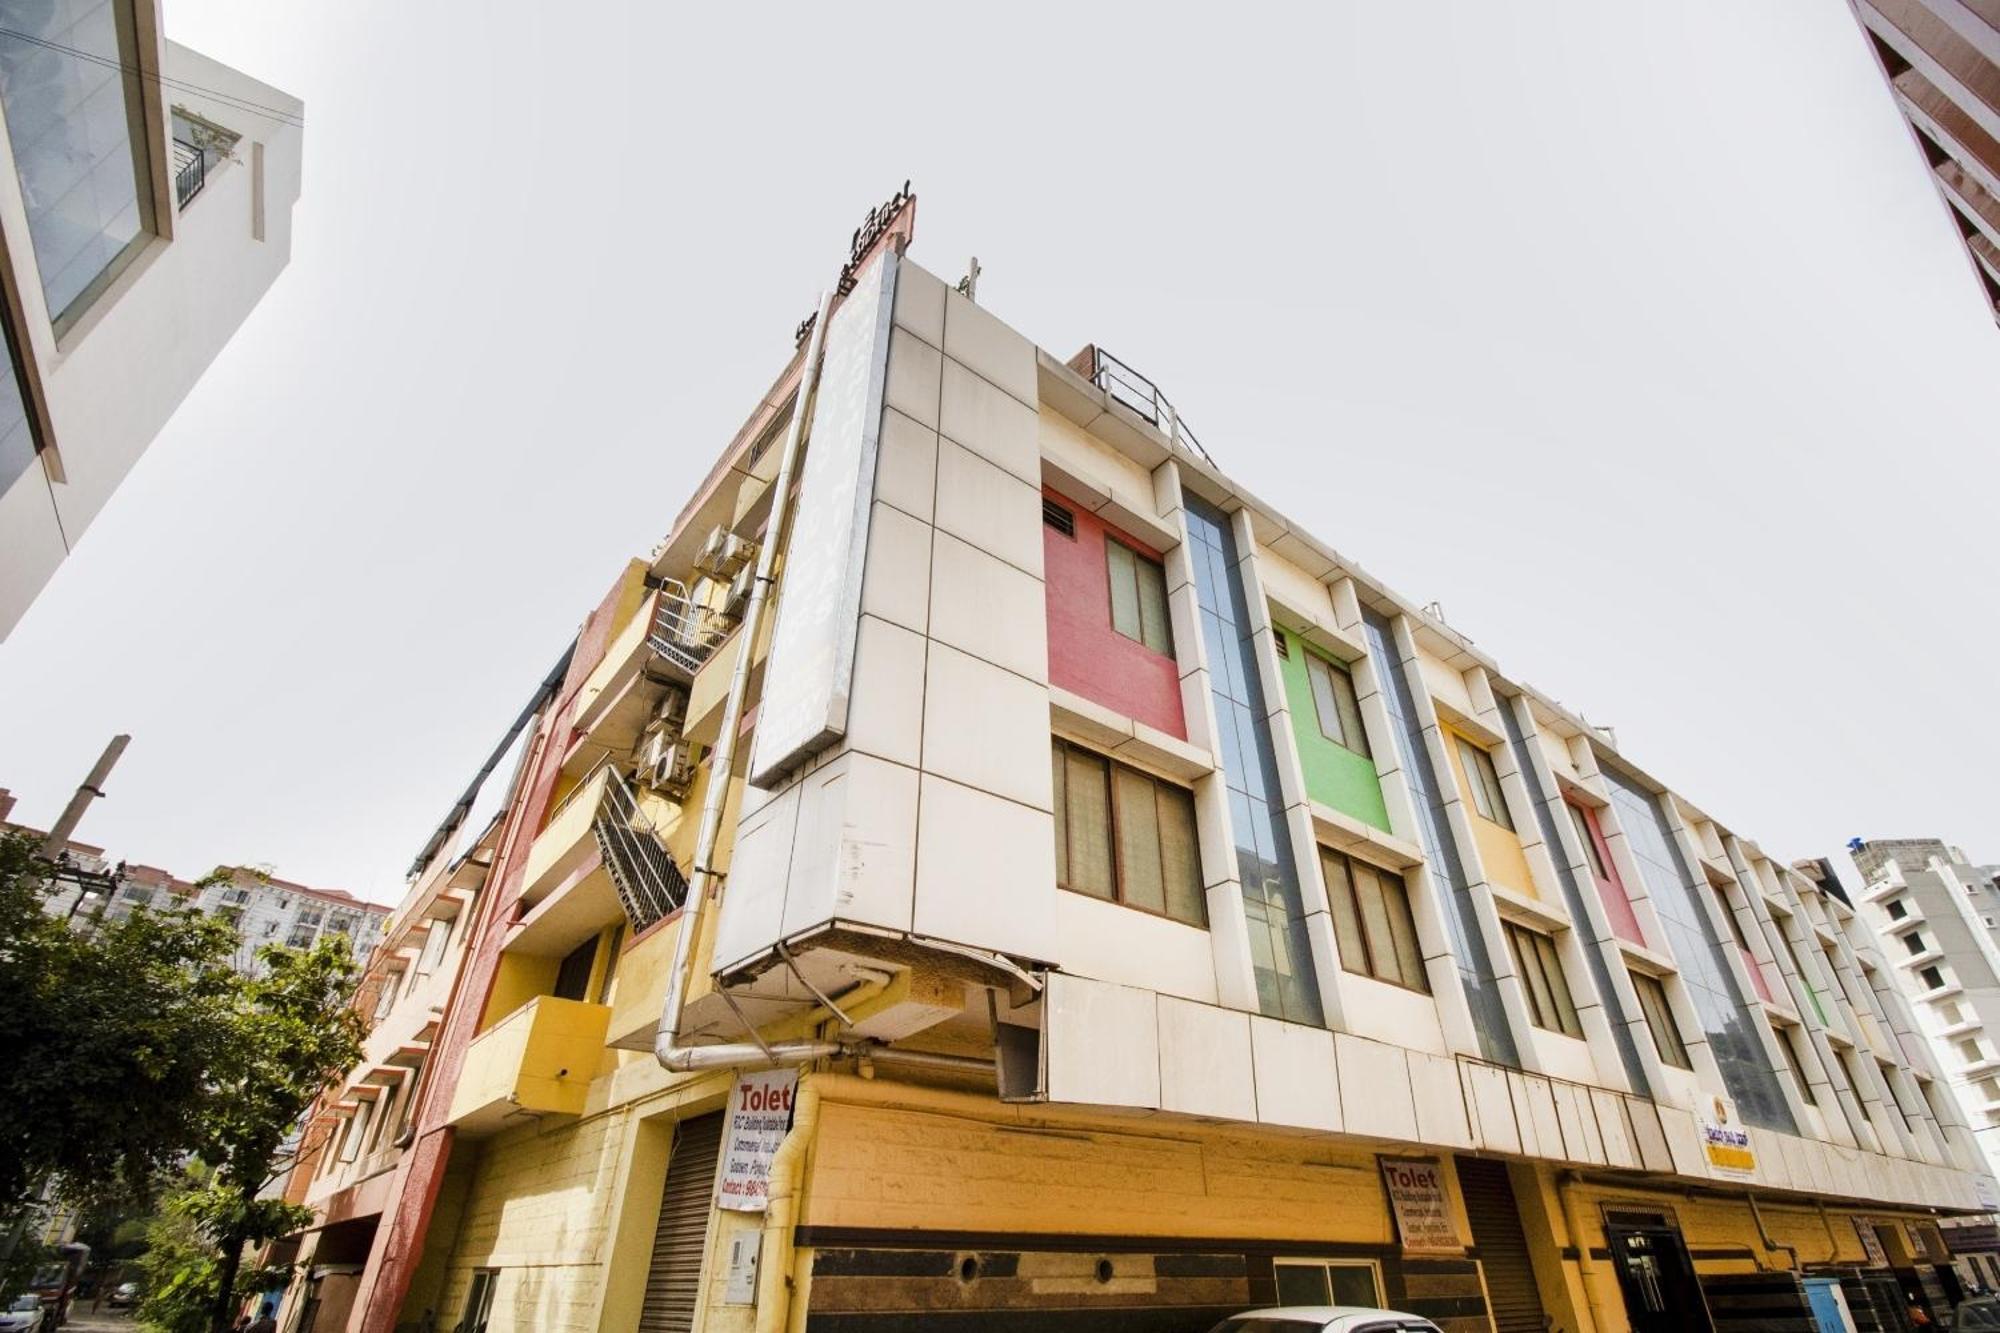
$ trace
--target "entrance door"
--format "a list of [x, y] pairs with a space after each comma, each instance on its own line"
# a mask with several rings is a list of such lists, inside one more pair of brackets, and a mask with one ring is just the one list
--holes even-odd
[[1677, 1227], [1666, 1214], [1606, 1211], [1605, 1221], [1606, 1236], [1633, 1333], [1713, 1333], [1713, 1327], [1691, 1261]]
[[1495, 1333], [1543, 1333], [1548, 1326], [1532, 1270], [1528, 1247], [1506, 1164], [1496, 1160], [1459, 1157], [1457, 1169], [1468, 1218], [1486, 1285], [1490, 1317]]
[[639, 1326], [641, 1333], [687, 1333], [693, 1324], [725, 1115], [719, 1112], [680, 1122], [675, 1128]]

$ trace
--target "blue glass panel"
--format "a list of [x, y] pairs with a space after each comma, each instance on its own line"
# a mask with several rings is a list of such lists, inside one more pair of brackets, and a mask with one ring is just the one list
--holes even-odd
[[[1550, 853], [1570, 917], [1579, 928], [1588, 921], [1583, 895], [1566, 857], [1558, 855], [1562, 845], [1555, 822], [1559, 812], [1560, 795], [1544, 789], [1527, 740], [1510, 701], [1502, 697], [1499, 708], [1523, 781], [1533, 796], [1532, 802], [1543, 841]], [[1601, 951], [1595, 942], [1585, 941], [1583, 953], [1613, 1032], [1613, 1036], [1633, 1090], [1642, 1095], [1650, 1095], [1643, 1065]]]
[[1237, 551], [1227, 516], [1192, 498], [1187, 505], [1190, 547], [1218, 732], [1217, 746], [1227, 788], [1260, 1010], [1275, 1018], [1318, 1025], [1323, 1021], [1289, 828], [1274, 798], [1280, 789], [1246, 600], [1238, 571]]
[[1439, 896], [1444, 921], [1484, 1057], [1518, 1067], [1519, 1058], [1478, 922], [1467, 879], [1450, 832], [1441, 791], [1416, 714], [1414, 702], [1388, 620], [1375, 611], [1364, 609], [1364, 630], [1391, 719], [1400, 758], [1411, 785], [1420, 837], [1433, 878], [1444, 890]]
[[138, 82], [129, 72], [136, 59], [129, 0], [0, 0], [0, 94], [27, 213], [30, 235], [50, 317], [60, 322], [101, 276], [113, 271], [151, 229], [151, 190], [145, 145], [133, 136]]
[[1698, 888], [1655, 795], [1608, 765], [1603, 772], [1612, 806], [1668, 939], [1669, 948], [1720, 1070], [1724, 1085], [1746, 1124], [1796, 1135], [1797, 1130], [1757, 1029], [1764, 1021], [1760, 1008], [1740, 993], [1700, 897], [1707, 888]]

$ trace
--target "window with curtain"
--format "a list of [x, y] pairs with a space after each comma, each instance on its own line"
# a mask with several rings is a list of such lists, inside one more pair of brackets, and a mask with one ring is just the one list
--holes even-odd
[[1327, 739], [1365, 757], [1371, 754], [1359, 712], [1357, 698], [1352, 678], [1347, 668], [1307, 649], [1304, 660], [1320, 732]]
[[1531, 1020], [1535, 1026], [1575, 1038], [1582, 1038], [1580, 1023], [1553, 938], [1511, 922], [1504, 922], [1503, 927], [1527, 996]]
[[1059, 739], [1052, 740], [1057, 876], [1059, 887], [1200, 926], [1206, 925], [1192, 793]]
[[1322, 846], [1320, 857], [1343, 970], [1429, 993], [1428, 983], [1406, 886], [1402, 877]]
[[1163, 565], [1114, 538], [1106, 537], [1106, 550], [1111, 620], [1115, 631], [1169, 657], [1173, 652]]
[[1630, 977], [1660, 1059], [1667, 1065], [1685, 1070], [1692, 1069], [1691, 1061], [1678, 1029], [1664, 985], [1657, 977], [1637, 971], [1630, 971]]
[[1456, 738], [1470, 796], [1475, 809], [1480, 816], [1511, 831], [1514, 827], [1490, 753], [1461, 735]]
[[1816, 1106], [1817, 1100], [1811, 1085], [1804, 1073], [1805, 1065], [1797, 1044], [1797, 1033], [1791, 1026], [1782, 1024], [1772, 1024], [1779, 1049], [1787, 1065], [1787, 1071], [1806, 1104]]

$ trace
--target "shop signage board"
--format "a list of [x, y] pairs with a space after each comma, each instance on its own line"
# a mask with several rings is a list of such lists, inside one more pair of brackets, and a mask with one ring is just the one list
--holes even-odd
[[1396, 1158], [1384, 1156], [1378, 1159], [1382, 1176], [1404, 1251], [1415, 1253], [1463, 1253], [1466, 1244], [1459, 1233], [1450, 1204], [1442, 1162], [1436, 1158]]
[[1871, 1219], [1855, 1215], [1851, 1220], [1867, 1259], [1868, 1265], [1876, 1267], [1887, 1267], [1889, 1262], [1884, 1248], [1875, 1230], [1875, 1225]]
[[1733, 1103], [1720, 1095], [1708, 1097], [1702, 1106], [1698, 1119], [1705, 1159], [1714, 1174], [1741, 1179], [1755, 1178], [1756, 1160], [1748, 1129], [1738, 1118]]
[[790, 1127], [798, 1076], [797, 1069], [760, 1071], [739, 1076], [732, 1088], [726, 1118], [717, 1204], [719, 1208], [759, 1213], [766, 1208], [772, 1162]]
[[766, 680], [757, 713], [751, 783], [768, 790], [845, 734], [874, 486], [898, 256], [886, 246], [856, 275], [852, 291], [830, 317], [794, 515], [791, 521]]

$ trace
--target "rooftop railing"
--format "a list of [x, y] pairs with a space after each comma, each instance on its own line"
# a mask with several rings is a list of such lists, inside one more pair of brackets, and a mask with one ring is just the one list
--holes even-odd
[[1176, 447], [1184, 448], [1212, 465], [1213, 460], [1154, 382], [1099, 346], [1087, 345], [1068, 365], [1113, 399], [1162, 431]]

